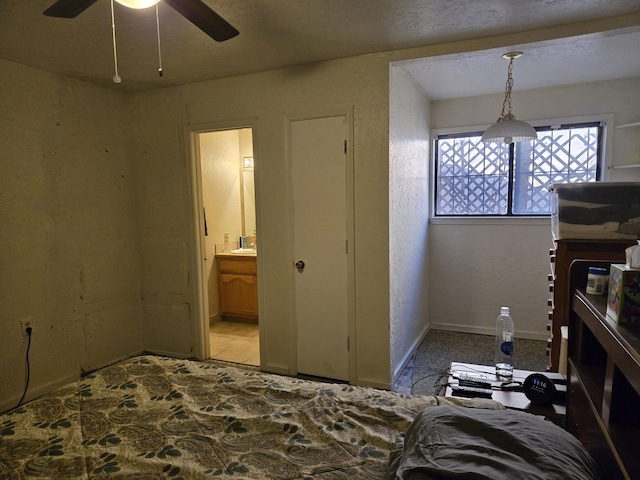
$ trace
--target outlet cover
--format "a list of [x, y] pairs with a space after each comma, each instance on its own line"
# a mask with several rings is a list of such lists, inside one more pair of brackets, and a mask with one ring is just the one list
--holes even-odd
[[29, 318], [22, 319], [20, 322], [22, 334], [25, 337], [29, 336], [26, 330], [29, 327], [33, 328], [32, 329], [32, 334], [34, 329], [33, 322], [33, 318], [31, 317], [27, 317]]

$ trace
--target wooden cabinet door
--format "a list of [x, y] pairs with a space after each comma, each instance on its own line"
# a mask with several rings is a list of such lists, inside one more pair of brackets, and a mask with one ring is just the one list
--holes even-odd
[[221, 308], [222, 314], [245, 316], [258, 316], [258, 311], [257, 306], [258, 302], [257, 297], [257, 290], [256, 277], [252, 275], [226, 274], [220, 274]]

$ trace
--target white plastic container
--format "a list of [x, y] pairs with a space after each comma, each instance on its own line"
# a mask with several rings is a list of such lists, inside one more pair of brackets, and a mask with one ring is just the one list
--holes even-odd
[[593, 267], [589, 267], [587, 280], [586, 291], [587, 294], [596, 295], [603, 295], [606, 289], [608, 278], [608, 273], [605, 268]]

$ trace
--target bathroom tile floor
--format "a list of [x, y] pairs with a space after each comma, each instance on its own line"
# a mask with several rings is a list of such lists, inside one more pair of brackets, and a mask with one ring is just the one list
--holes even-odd
[[260, 366], [259, 343], [259, 333], [257, 323], [238, 321], [223, 320], [210, 325], [210, 348], [211, 358], [224, 361], [255, 366]]

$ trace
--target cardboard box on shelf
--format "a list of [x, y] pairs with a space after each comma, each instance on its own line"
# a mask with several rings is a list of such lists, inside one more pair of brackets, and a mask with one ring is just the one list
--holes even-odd
[[625, 264], [612, 264], [610, 270], [609, 288], [606, 315], [619, 324], [626, 325], [636, 325], [640, 326], [640, 269], [631, 268]]

